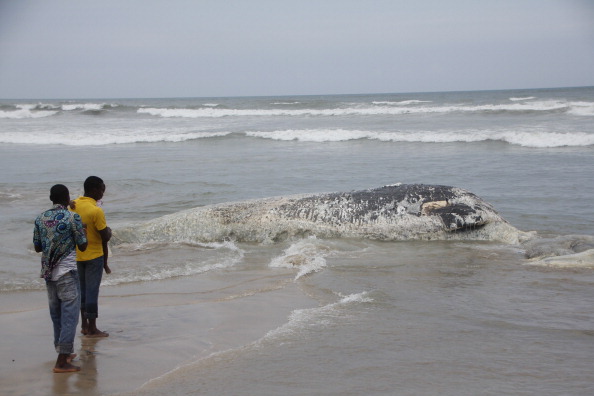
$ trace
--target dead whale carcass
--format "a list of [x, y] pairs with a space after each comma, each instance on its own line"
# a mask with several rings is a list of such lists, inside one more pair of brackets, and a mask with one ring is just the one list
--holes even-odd
[[364, 238], [382, 240], [434, 239], [493, 240], [517, 244], [523, 234], [498, 215], [492, 206], [474, 194], [462, 189], [448, 186], [416, 184], [397, 184], [372, 189], [356, 191], [284, 196], [205, 206], [178, 212], [136, 225], [115, 230], [113, 241], [117, 243], [169, 242], [180, 241], [210, 242], [231, 239], [241, 242], [271, 242], [297, 236], [313, 235], [324, 238]]

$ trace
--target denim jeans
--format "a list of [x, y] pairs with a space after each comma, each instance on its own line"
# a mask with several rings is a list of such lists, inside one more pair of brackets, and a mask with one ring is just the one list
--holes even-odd
[[80, 298], [79, 279], [76, 271], [70, 271], [62, 276], [56, 281], [46, 281], [47, 290], [50, 314], [53, 324], [54, 334], [54, 344], [56, 351], [61, 354], [72, 354], [74, 349], [73, 345], [78, 321], [80, 306]]
[[81, 309], [83, 309], [85, 313], [85, 318], [90, 319], [94, 319], [98, 317], [98, 303], [99, 289], [102, 277], [104, 261], [102, 256], [88, 261], [77, 261], [77, 267], [80, 279], [81, 301]]

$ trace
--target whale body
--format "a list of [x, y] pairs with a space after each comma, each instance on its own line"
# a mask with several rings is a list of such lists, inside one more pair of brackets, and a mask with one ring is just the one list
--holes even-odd
[[493, 240], [509, 243], [519, 243], [523, 233], [512, 226], [498, 214], [492, 206], [474, 194], [460, 188], [437, 185], [411, 184], [396, 184], [367, 190], [313, 194], [306, 194], [267, 198], [205, 206], [182, 211], [130, 226], [114, 230], [112, 243], [183, 242], [210, 242], [226, 240], [263, 243], [280, 241], [288, 238], [312, 235], [323, 238], [362, 238], [387, 241], [419, 239]]

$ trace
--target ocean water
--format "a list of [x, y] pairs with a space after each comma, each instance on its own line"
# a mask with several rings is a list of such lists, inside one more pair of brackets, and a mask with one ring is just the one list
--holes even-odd
[[[439, 395], [589, 395], [594, 393], [594, 186], [594, 87], [577, 88], [467, 92], [281, 97], [0, 101], [0, 296], [5, 302], [18, 299], [19, 293], [43, 289], [31, 241], [34, 217], [49, 205], [48, 192], [53, 183], [66, 183], [74, 197], [82, 193], [82, 181], [91, 174], [101, 176], [108, 186], [103, 202], [109, 225], [117, 230], [192, 208], [295, 194], [361, 190], [399, 183], [443, 184], [463, 188], [489, 202], [512, 226], [531, 235], [530, 242], [510, 244], [494, 241], [385, 241], [368, 238], [322, 238], [310, 235], [260, 243], [186, 238], [150, 243], [121, 243], [111, 245], [113, 274], [104, 278], [102, 293], [117, 295], [125, 286], [149, 295], [176, 281], [188, 296], [209, 289], [213, 301], [233, 301], [237, 308], [229, 319], [237, 330], [223, 342], [208, 339], [208, 348], [196, 341], [184, 359], [145, 384], [130, 385], [132, 394], [199, 394]], [[249, 327], [265, 316], [269, 305], [272, 326], [265, 328]], [[246, 313], [256, 299], [259, 312]]]

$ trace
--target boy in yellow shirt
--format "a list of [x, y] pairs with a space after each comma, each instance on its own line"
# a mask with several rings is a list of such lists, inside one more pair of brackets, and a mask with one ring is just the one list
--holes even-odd
[[74, 210], [81, 218], [87, 232], [88, 246], [84, 252], [77, 249], [76, 257], [81, 289], [81, 304], [82, 334], [91, 337], [107, 337], [109, 334], [98, 329], [96, 325], [96, 320], [98, 316], [98, 305], [99, 287], [101, 282], [103, 270], [110, 273], [107, 261], [108, 257], [108, 249], [107, 244], [111, 236], [111, 230], [107, 225], [103, 209], [97, 205], [97, 201], [101, 200], [105, 191], [105, 185], [101, 177], [91, 176], [84, 181], [84, 196], [77, 198], [74, 202]]

